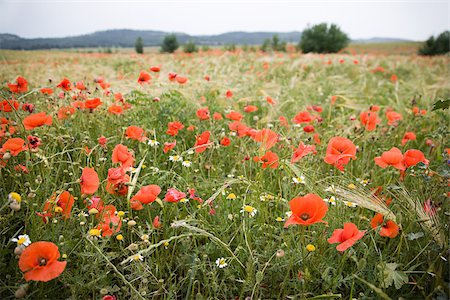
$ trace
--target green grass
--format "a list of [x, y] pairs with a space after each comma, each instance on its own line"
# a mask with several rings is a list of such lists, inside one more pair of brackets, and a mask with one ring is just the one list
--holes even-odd
[[[26, 232], [33, 242], [44, 240], [57, 244], [61, 253], [66, 255], [67, 267], [60, 277], [49, 282], [29, 282], [27, 299], [99, 299], [107, 294], [123, 299], [216, 299], [245, 298], [278, 299], [328, 298], [332, 299], [433, 298], [448, 294], [448, 180], [448, 111], [431, 111], [433, 101], [449, 97], [449, 57], [319, 55], [238, 53], [224, 53], [213, 49], [210, 53], [165, 55], [154, 53], [139, 56], [131, 53], [95, 54], [38, 51], [34, 52], [1, 51], [0, 99], [13, 99], [6, 85], [20, 75], [28, 80], [31, 92], [14, 97], [20, 102], [34, 103], [36, 112], [44, 111], [53, 115], [53, 125], [26, 131], [19, 125], [27, 113], [23, 111], [0, 114], [18, 124], [15, 136], [25, 139], [30, 134], [41, 137], [42, 145], [37, 153], [26, 151], [10, 159], [0, 171], [0, 198], [2, 202], [0, 213], [0, 294], [2, 299], [11, 299], [24, 280], [13, 252], [16, 245], [10, 239]], [[140, 211], [130, 211], [127, 198], [107, 194], [105, 187], [113, 148], [120, 142], [134, 151], [135, 167], [143, 161], [133, 194], [142, 186], [153, 184], [161, 186], [161, 200], [170, 187], [185, 191], [194, 187], [201, 198], [212, 200], [213, 206], [191, 200], [186, 203], [155, 202]], [[89, 237], [89, 230], [97, 225], [98, 219], [88, 215], [80, 190], [79, 178], [84, 167], [95, 168], [101, 183], [96, 195], [125, 213], [125, 221], [135, 220], [136, 226], [122, 225], [123, 241], [116, 240], [117, 234], [96, 240]], [[276, 169], [264, 169], [251, 158], [261, 155], [258, 144], [249, 138], [231, 136], [227, 119], [203, 121], [196, 119], [196, 109], [208, 106], [211, 114], [232, 109], [244, 113], [243, 123], [256, 129], [270, 128], [282, 137], [272, 151], [278, 154], [281, 165]], [[285, 219], [292, 198], [314, 192], [323, 198], [334, 196], [339, 199], [336, 206], [330, 205], [324, 220], [329, 223], [284, 228], [278, 217]], [[56, 86], [64, 76], [75, 82], [83, 80], [91, 94], [87, 98], [100, 97], [104, 103], [92, 113], [81, 110], [66, 120], [57, 120], [58, 107], [70, 105], [72, 91], [59, 100]], [[317, 155], [308, 155], [294, 165], [290, 164], [292, 149], [300, 143], [313, 144], [312, 135], [292, 125], [291, 118], [313, 104], [323, 106], [322, 121], [313, 123], [322, 142], [317, 147]], [[421, 150], [430, 161], [429, 167], [417, 166], [400, 182], [398, 170], [379, 168], [373, 159], [393, 147]], [[350, 162], [343, 173], [323, 161], [329, 139], [335, 136], [348, 137], [359, 149], [355, 160]], [[76, 197], [70, 220], [57, 218], [45, 225], [37, 214], [52, 194], [66, 190]], [[326, 241], [335, 229], [342, 228], [344, 222], [353, 222], [367, 234], [342, 254]], [[369, 227], [376, 210], [387, 211], [402, 229], [396, 238], [379, 237], [378, 230]], [[376, 131], [368, 132], [359, 123], [359, 114], [372, 105], [379, 105], [381, 122]], [[147, 136], [160, 142], [158, 149], [124, 137], [124, 131], [131, 124], [146, 129]], [[120, 116], [111, 115], [106, 109], [114, 100], [114, 92], [120, 92], [133, 107]], [[189, 154], [197, 135], [210, 130], [214, 145], [201, 154]], [[152, 83], [141, 87], [137, 82], [138, 74], [153, 65], [161, 65], [161, 75], [153, 76]], [[176, 120], [196, 127], [195, 131], [182, 130], [176, 138], [166, 135], [167, 123]], [[389, 207], [373, 203], [370, 190], [380, 186], [393, 201]], [[428, 198], [438, 207], [437, 218], [422, 219], [421, 208]], [[23, 198], [21, 211], [11, 212], [7, 200], [9, 192], [18, 192]], [[388, 126], [384, 112], [390, 107], [404, 116], [398, 127]], [[189, 77], [186, 85], [169, 82], [166, 76], [170, 71]], [[111, 95], [106, 96], [94, 81], [100, 75], [110, 84]], [[169, 161], [169, 155], [181, 155], [193, 163], [189, 168]], [[417, 139], [400, 146], [405, 131], [415, 131]], [[177, 144], [173, 151], [163, 154], [162, 145], [177, 139]], [[255, 217], [240, 213], [244, 204], [257, 209]], [[428, 111], [425, 116], [414, 116], [411, 112], [413, 104]], [[55, 87], [55, 94], [47, 97], [38, 92], [41, 87]], [[247, 104], [257, 105], [259, 110], [251, 115], [242, 111]], [[160, 216], [163, 227], [155, 230], [151, 224], [154, 216]], [[97, 140], [102, 135], [109, 139], [106, 149], [99, 148]], [[230, 137], [231, 145], [225, 148], [218, 145], [223, 135]], [[357, 208], [346, 207], [340, 200], [360, 201]], [[26, 165], [30, 173], [20, 173], [13, 168], [18, 164]], [[278, 120], [281, 115], [289, 120], [290, 128], [282, 127]], [[304, 175], [307, 183], [296, 185], [291, 179]], [[214, 262], [225, 257], [228, 266], [221, 269]], [[126, 261], [139, 251], [144, 261]], [[266, 94], [277, 100], [275, 107], [266, 103]], [[384, 73], [371, 73], [378, 65], [386, 69]], [[224, 96], [229, 88], [235, 94], [231, 100]], [[390, 285], [392, 276], [406, 279]], [[396, 84], [389, 80], [393, 73], [400, 78]], [[333, 193], [325, 190], [332, 185], [341, 191]], [[331, 95], [339, 95], [335, 105], [330, 104]], [[315, 252], [306, 251], [307, 244], [315, 245]], [[434, 142], [433, 149], [426, 145], [426, 138]], [[232, 192], [238, 197], [233, 200], [226, 198]], [[365, 187], [356, 179], [368, 179]], [[210, 83], [203, 79], [206, 74], [211, 77]], [[87, 155], [85, 147], [94, 150]]]

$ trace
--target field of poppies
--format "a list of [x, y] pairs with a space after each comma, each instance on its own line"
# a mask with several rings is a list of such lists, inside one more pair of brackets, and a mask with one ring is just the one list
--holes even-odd
[[449, 114], [444, 108], [450, 93], [449, 56], [429, 58], [391, 55], [304, 55], [297, 53], [226, 52], [218, 49], [193, 54], [121, 53], [107, 54], [54, 51], [42, 52], [0, 51], [0, 200], [0, 298], [55, 299], [381, 299], [446, 299], [449, 293], [448, 198], [450, 150], [448, 140]]

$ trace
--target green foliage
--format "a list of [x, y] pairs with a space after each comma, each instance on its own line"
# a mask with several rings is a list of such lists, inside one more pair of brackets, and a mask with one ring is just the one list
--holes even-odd
[[165, 36], [161, 45], [161, 47], [160, 51], [164, 53], [173, 53], [179, 48], [179, 44], [177, 38], [175, 34], [171, 34]]
[[201, 50], [204, 52], [206, 52], [210, 50], [210, 47], [207, 45], [202, 45]]
[[432, 111], [440, 110], [444, 110], [449, 108], [450, 106], [450, 98], [445, 100], [440, 99], [436, 101], [433, 105]]
[[198, 52], [198, 49], [194, 41], [190, 40], [184, 44], [183, 47], [183, 51], [186, 53], [193, 53]]
[[265, 39], [263, 42], [263, 43], [260, 48], [261, 51], [264, 52], [268, 52], [270, 49], [271, 44], [271, 40], [269, 39]]
[[141, 54], [145, 53], [144, 52], [144, 48], [143, 39], [140, 37], [139, 36], [136, 40], [135, 45], [135, 49], [136, 53]]
[[381, 262], [377, 267], [379, 270], [381, 274], [382, 281], [385, 287], [390, 287], [393, 283], [396, 289], [400, 289], [403, 285], [404, 284], [408, 282], [408, 276], [402, 271], [400, 271], [396, 270], [399, 264], [395, 263], [387, 263]]
[[227, 51], [231, 52], [236, 51], [236, 45], [233, 43], [229, 43], [231, 44], [227, 44], [224, 46], [224, 50]]
[[419, 55], [431, 56], [436, 55], [440, 55], [448, 53], [450, 50], [450, 31], [443, 31], [436, 39], [433, 35], [428, 39], [418, 51]]
[[321, 23], [310, 28], [305, 29], [302, 34], [298, 47], [304, 53], [314, 52], [315, 53], [335, 53], [346, 47], [349, 43], [349, 39], [347, 35], [343, 32], [340, 29], [337, 25], [333, 24], [329, 26], [325, 23]]

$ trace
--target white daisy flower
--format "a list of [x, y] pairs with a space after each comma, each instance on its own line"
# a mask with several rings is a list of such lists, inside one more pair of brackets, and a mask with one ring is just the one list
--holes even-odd
[[353, 202], [347, 201], [343, 201], [343, 203], [347, 206], [352, 208], [357, 207], [357, 204]]
[[227, 265], [225, 258], [221, 257], [222, 258], [218, 258], [217, 257], [216, 262], [217, 267], [222, 268], [223, 268], [227, 267], [228, 263]]
[[252, 218], [253, 217], [256, 215], [257, 211], [257, 209], [249, 205], [244, 205], [241, 211], [240, 211], [241, 213], [248, 212]]
[[157, 147], [160, 143], [156, 140], [151, 139], [148, 141], [148, 145], [150, 145], [152, 147]]
[[25, 235], [19, 235], [18, 238], [12, 238], [11, 240], [12, 242], [16, 242], [18, 246], [23, 246], [25, 247], [30, 245], [31, 243], [31, 241], [28, 235], [24, 234]]
[[181, 156], [177, 155], [172, 155], [174, 156], [169, 156], [169, 161], [177, 162], [179, 161], [183, 161], [183, 158]]
[[331, 198], [325, 198], [323, 199], [324, 201], [333, 205], [336, 205], [336, 198], [333, 196], [329, 197]]
[[129, 262], [139, 261], [143, 261], [144, 259], [142, 255], [140, 254], [136, 254], [134, 255], [129, 258]]
[[182, 165], [185, 167], [190, 167], [192, 164], [192, 162], [188, 160], [186, 160], [182, 162]]
[[305, 184], [305, 178], [303, 175], [299, 177], [293, 177], [292, 179], [295, 185], [296, 184]]

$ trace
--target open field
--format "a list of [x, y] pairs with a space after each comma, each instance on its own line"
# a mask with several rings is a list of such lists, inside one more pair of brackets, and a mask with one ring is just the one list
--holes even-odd
[[449, 57], [424, 58], [412, 55], [303, 55], [296, 53], [267, 54], [243, 52], [230, 53], [216, 48], [206, 53], [169, 55], [154, 53], [139, 55], [127, 52], [109, 54], [44, 51], [29, 52], [0, 51], [0, 198], [2, 202], [0, 213], [0, 299], [14, 299], [14, 293], [23, 292], [26, 299], [260, 299], [444, 299], [449, 294], [448, 207], [449, 163], [448, 110], [432, 110], [434, 101], [450, 98]]

